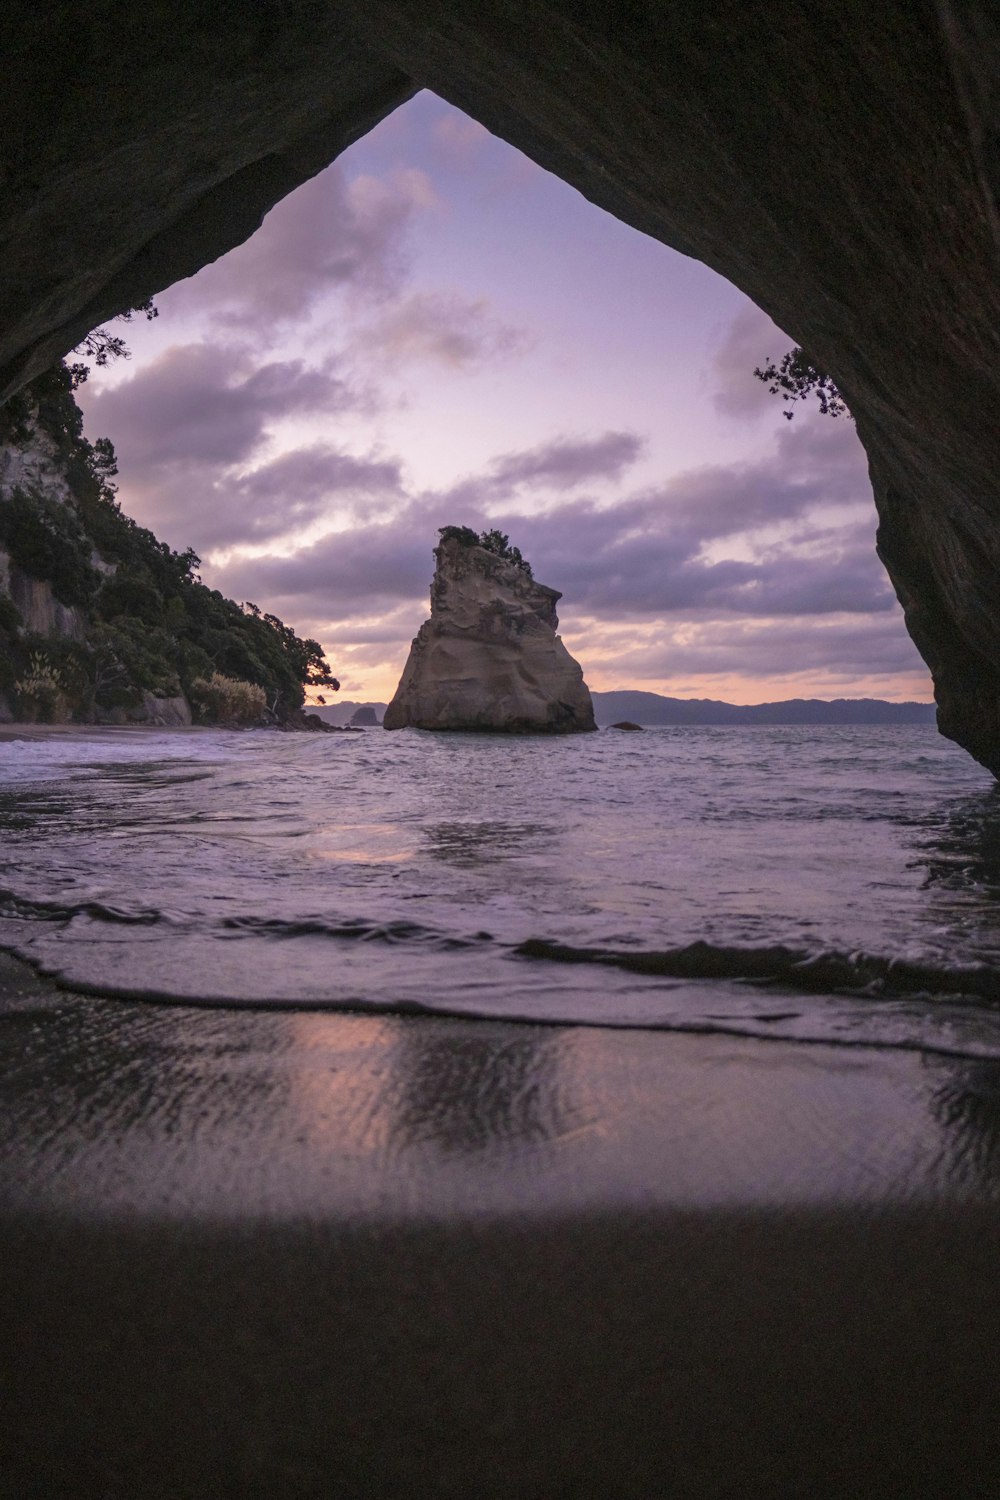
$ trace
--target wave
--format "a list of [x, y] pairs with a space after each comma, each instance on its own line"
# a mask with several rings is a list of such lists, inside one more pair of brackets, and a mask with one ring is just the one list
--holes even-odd
[[700, 941], [672, 949], [634, 951], [577, 946], [541, 939], [528, 939], [513, 950], [522, 957], [563, 963], [604, 964], [642, 975], [691, 980], [722, 980], [781, 985], [803, 992], [846, 992], [891, 997], [925, 995], [976, 997], [991, 1002], [1000, 1001], [1000, 969], [986, 964], [952, 965], [862, 953], [811, 952], [780, 945], [757, 947], [722, 946]]
[[720, 944], [702, 940], [660, 949], [580, 945], [536, 936], [519, 942], [502, 942], [485, 930], [462, 934], [404, 919], [377, 920], [360, 917], [301, 916], [293, 919], [252, 915], [227, 916], [209, 925], [185, 914], [147, 906], [130, 907], [94, 899], [72, 902], [32, 899], [0, 890], [0, 919], [62, 926], [80, 917], [105, 926], [195, 928], [203, 935], [275, 942], [318, 937], [340, 942], [386, 945], [438, 953], [468, 951], [488, 945], [494, 955], [558, 965], [586, 965], [615, 969], [646, 978], [698, 982], [724, 982], [810, 994], [848, 995], [867, 999], [915, 997], [973, 1000], [991, 1005], [1000, 1004], [1000, 967], [986, 963], [949, 963], [932, 959], [795, 947], [783, 943], [758, 945]]
[[471, 948], [481, 943], [493, 941], [492, 935], [484, 930], [468, 936], [447, 933], [407, 920], [376, 921], [360, 918], [337, 920], [317, 917], [291, 920], [242, 916], [223, 919], [220, 925], [223, 930], [275, 939], [315, 936], [361, 941], [397, 944], [410, 942], [442, 951]]
[[85, 916], [95, 921], [133, 926], [153, 926], [170, 919], [169, 914], [158, 908], [148, 907], [129, 908], [96, 900], [85, 900], [68, 904], [53, 900], [27, 899], [9, 891], [0, 891], [0, 917], [17, 920], [69, 921], [76, 917]]

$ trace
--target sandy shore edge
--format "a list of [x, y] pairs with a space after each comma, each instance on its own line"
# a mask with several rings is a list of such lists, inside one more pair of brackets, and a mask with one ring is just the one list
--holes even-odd
[[202, 725], [171, 725], [133, 724], [125, 725], [68, 723], [47, 724], [16, 722], [0, 722], [0, 743], [24, 740], [41, 740], [71, 736], [87, 737], [93, 735], [133, 736], [153, 733], [157, 735], [167, 734], [174, 735], [203, 734], [211, 731], [211, 727]]
[[1000, 1326], [998, 1174], [988, 1103], [998, 1075], [905, 1054], [851, 1054], [750, 1041], [351, 1015], [269, 1015], [134, 1005], [65, 994], [15, 960], [0, 956], [0, 1093], [8, 1126], [0, 1150], [0, 1339], [12, 1355], [0, 1393], [0, 1494], [99, 1500], [360, 1496], [844, 1496], [989, 1493], [1000, 1478], [991, 1370]]

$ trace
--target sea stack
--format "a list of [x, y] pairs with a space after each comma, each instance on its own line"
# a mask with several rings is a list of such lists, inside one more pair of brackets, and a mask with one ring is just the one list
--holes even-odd
[[398, 687], [384, 717], [384, 727], [522, 734], [582, 732], [596, 729], [591, 698], [580, 668], [556, 634], [558, 622], [555, 606], [562, 593], [534, 581], [529, 567], [498, 531], [478, 536], [470, 528], [445, 527], [435, 552], [436, 568], [431, 588], [431, 615], [416, 635]]

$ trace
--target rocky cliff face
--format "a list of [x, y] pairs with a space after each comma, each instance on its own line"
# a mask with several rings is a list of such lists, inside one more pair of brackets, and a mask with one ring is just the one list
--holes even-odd
[[[218, 1], [185, 10], [169, 0], [148, 0], [137, 39], [134, 6], [114, 0], [97, 7], [15, 7], [2, 25], [7, 72], [0, 110], [4, 194], [0, 212], [0, 397], [69, 349], [92, 325], [193, 271], [249, 235], [267, 209], [421, 85], [433, 88], [615, 215], [720, 271], [756, 301], [833, 376], [848, 399], [868, 454], [881, 521], [878, 548], [904, 606], [908, 627], [934, 674], [942, 729], [1000, 774], [1000, 423], [1000, 319], [998, 174], [1000, 26], [987, 0], [845, 0], [839, 5], [774, 8], [722, 0], [686, 5], [490, 0], [368, 0], [317, 6], [310, 0], [262, 0], [251, 8]], [[87, 64], [67, 71], [57, 60], [73, 57]]]
[[305, 683], [337, 688], [318, 642], [301, 639], [277, 617], [224, 598], [194, 577], [195, 554], [174, 552], [120, 511], [111, 477], [117, 471], [111, 445], [85, 439], [69, 372], [61, 365], [43, 375], [0, 412], [0, 720], [16, 716], [53, 722], [190, 724], [193, 701], [203, 722], [265, 722], [308, 728], [301, 711]]
[[447, 537], [435, 551], [437, 565], [431, 589], [431, 616], [415, 637], [398, 689], [384, 716], [384, 727], [524, 733], [568, 733], [595, 729], [592, 703], [579, 666], [555, 633], [558, 623], [555, 606], [561, 594], [534, 581], [527, 569], [482, 548]]
[[[0, 544], [0, 600], [13, 609], [21, 649], [12, 648], [10, 629], [0, 630], [0, 666], [8, 654], [24, 663], [26, 646], [45, 655], [49, 649], [73, 642], [84, 655], [90, 651], [88, 637], [90, 622], [86, 608], [61, 601], [51, 579], [34, 574], [18, 564], [7, 549]], [[77, 502], [67, 471], [66, 453], [61, 453], [51, 433], [34, 417], [27, 419], [19, 436], [0, 441], [0, 507], [10, 505], [18, 491], [41, 497], [42, 503], [65, 508], [67, 515], [75, 514]], [[104, 709], [92, 704], [85, 716], [88, 721], [116, 724], [189, 725], [192, 721], [191, 709], [183, 694], [159, 695], [142, 690], [127, 706]], [[117, 570], [80, 536], [85, 563], [96, 577], [112, 577]], [[0, 722], [10, 722], [20, 716], [9, 683], [7, 693], [0, 693]]]
[[[19, 613], [23, 630], [41, 637], [64, 637], [79, 641], [84, 635], [83, 614], [76, 606], [63, 604], [56, 596], [49, 580], [36, 577], [19, 567], [4, 547], [0, 544], [0, 595], [7, 595]], [[72, 505], [72, 494], [56, 446], [49, 434], [33, 423], [30, 436], [22, 442], [8, 440], [0, 443], [0, 504], [7, 502], [18, 487], [43, 493], [61, 505]]]

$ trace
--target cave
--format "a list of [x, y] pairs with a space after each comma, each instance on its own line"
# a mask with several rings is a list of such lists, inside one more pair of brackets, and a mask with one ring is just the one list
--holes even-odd
[[848, 401], [867, 453], [879, 519], [878, 548], [903, 607], [908, 630], [933, 673], [940, 729], [1000, 775], [1000, 624], [995, 607], [1000, 550], [997, 514], [1000, 213], [1000, 23], [993, 8], [970, 0], [907, 0], [774, 11], [717, 0], [696, 7], [502, 0], [372, 0], [365, 5], [266, 0], [252, 8], [222, 0], [192, 9], [158, 0], [140, 9], [112, 0], [98, 7], [14, 5], [0, 24], [7, 61], [2, 120], [5, 192], [0, 217], [0, 400], [64, 355], [96, 324], [151, 296], [247, 239], [273, 205], [422, 87], [430, 88], [628, 224], [711, 266], [747, 294], [832, 374]]

